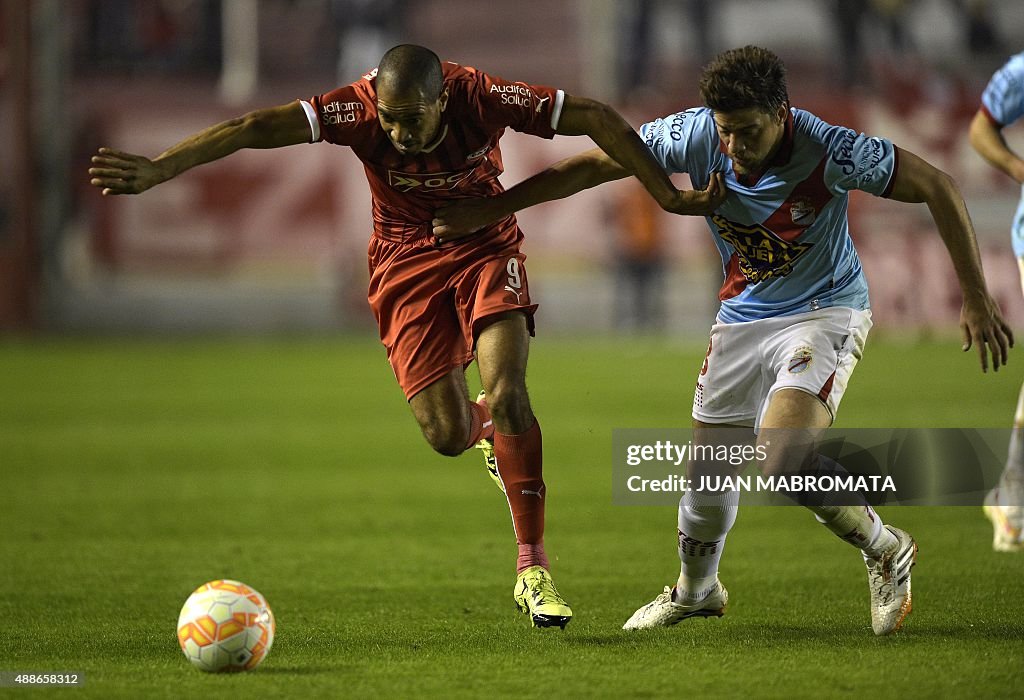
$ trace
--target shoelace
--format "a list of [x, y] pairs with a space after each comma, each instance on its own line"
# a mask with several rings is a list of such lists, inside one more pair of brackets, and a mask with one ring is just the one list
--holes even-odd
[[883, 581], [881, 584], [877, 585], [877, 594], [883, 604], [887, 604], [891, 602], [894, 596], [895, 590], [891, 582], [889, 581]]
[[663, 592], [657, 596], [654, 602], [656, 604], [662, 604], [672, 602], [672, 589], [668, 586], [666, 586]]
[[900, 551], [898, 548], [896, 551], [883, 557], [871, 570], [872, 581], [872, 585], [875, 589], [878, 596], [884, 604], [888, 604], [894, 598], [895, 590], [893, 583], [894, 576], [892, 570], [893, 563], [897, 560]]
[[[531, 588], [544, 599], [548, 602], [564, 603], [554, 586], [552, 580], [547, 576], [539, 574], [533, 577], [533, 584]], [[555, 600], [546, 600], [549, 597]]]

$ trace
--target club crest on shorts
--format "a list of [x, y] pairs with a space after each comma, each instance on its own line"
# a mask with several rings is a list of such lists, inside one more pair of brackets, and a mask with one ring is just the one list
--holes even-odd
[[813, 357], [812, 350], [808, 347], [800, 347], [794, 353], [788, 363], [788, 371], [793, 374], [798, 374], [804, 372], [811, 364]]
[[813, 224], [816, 219], [816, 211], [811, 201], [805, 198], [799, 198], [790, 204], [790, 213], [792, 222], [797, 225], [803, 227], [807, 227]]

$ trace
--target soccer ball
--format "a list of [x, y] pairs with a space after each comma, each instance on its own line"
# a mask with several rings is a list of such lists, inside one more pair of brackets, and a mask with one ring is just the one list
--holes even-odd
[[234, 672], [250, 670], [259, 665], [271, 648], [275, 632], [275, 620], [265, 598], [253, 588], [234, 580], [216, 580], [205, 584], [194, 591], [185, 602], [178, 619], [177, 636], [181, 649], [193, 665], [206, 672]]

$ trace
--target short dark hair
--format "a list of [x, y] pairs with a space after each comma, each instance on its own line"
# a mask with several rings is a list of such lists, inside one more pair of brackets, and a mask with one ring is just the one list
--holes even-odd
[[377, 74], [377, 86], [378, 92], [383, 88], [393, 93], [405, 95], [415, 91], [420, 91], [428, 98], [440, 96], [443, 86], [443, 72], [439, 58], [433, 51], [421, 46], [410, 44], [402, 44], [394, 47], [387, 51], [380, 61]]
[[777, 55], [765, 48], [749, 45], [744, 47], [726, 51], [718, 55], [704, 68], [699, 83], [700, 95], [705, 105], [716, 111], [728, 112], [755, 107], [764, 112], [771, 113], [789, 102], [785, 74], [785, 67]]

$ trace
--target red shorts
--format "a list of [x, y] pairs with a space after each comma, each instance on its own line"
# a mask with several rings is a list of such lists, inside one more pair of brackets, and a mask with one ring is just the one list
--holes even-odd
[[368, 299], [378, 324], [381, 340], [387, 350], [388, 358], [407, 400], [457, 367], [464, 367], [473, 360], [476, 337], [494, 316], [509, 311], [520, 311], [526, 314], [531, 335], [534, 331], [533, 315], [538, 307], [530, 301], [524, 261], [526, 256], [519, 251], [523, 234], [514, 223], [490, 234], [485, 234], [456, 245], [437, 247], [431, 237], [404, 243], [389, 241], [375, 235], [371, 237], [368, 250], [370, 277]]

